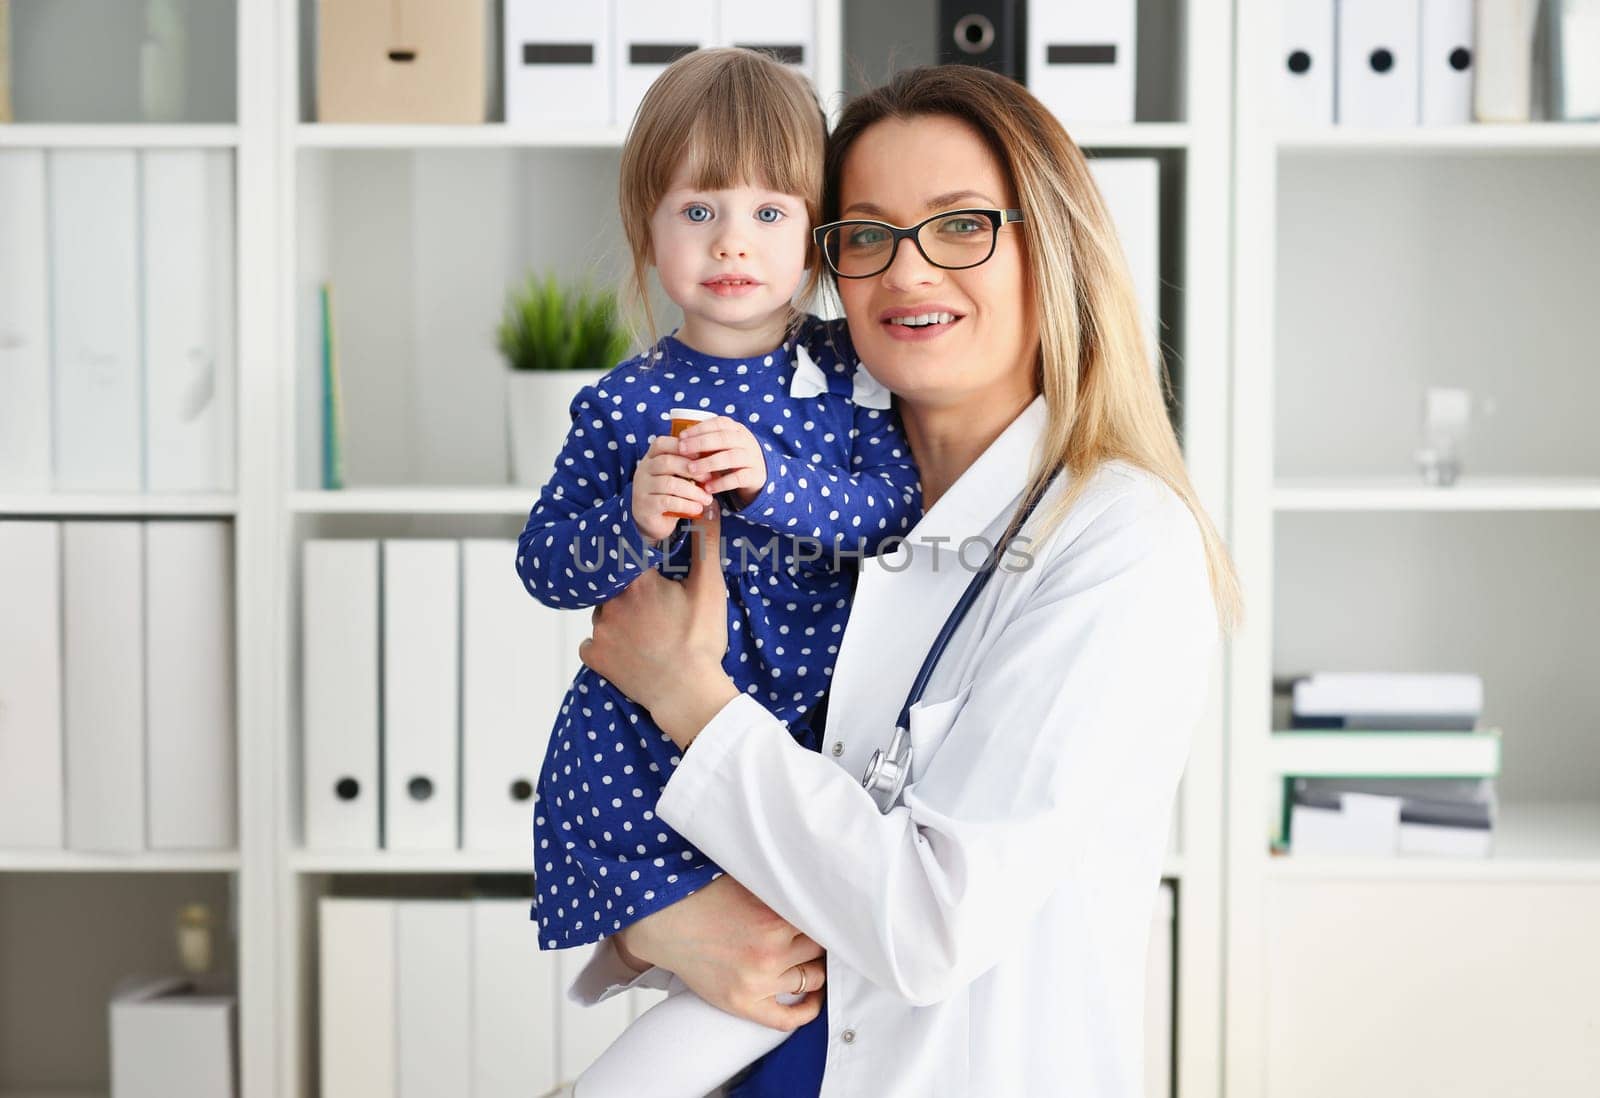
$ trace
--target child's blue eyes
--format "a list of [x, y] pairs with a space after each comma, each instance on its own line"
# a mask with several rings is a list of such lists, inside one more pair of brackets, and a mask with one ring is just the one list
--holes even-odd
[[691, 222], [698, 223], [703, 223], [711, 219], [712, 214], [708, 207], [701, 205], [691, 205], [684, 210], [685, 215]]
[[[714, 216], [713, 211], [707, 205], [695, 203], [684, 208], [683, 214], [691, 223], [702, 224], [709, 222]], [[776, 224], [787, 216], [784, 211], [774, 206], [766, 206], [757, 210], [755, 215], [756, 219], [765, 224]]]
[[775, 207], [764, 207], [757, 211], [756, 217], [764, 223], [772, 224], [777, 222], [783, 218], [783, 212]]

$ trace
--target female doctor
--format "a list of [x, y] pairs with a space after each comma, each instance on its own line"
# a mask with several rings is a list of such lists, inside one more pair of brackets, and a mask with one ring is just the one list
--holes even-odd
[[[860, 358], [893, 393], [921, 472], [926, 513], [901, 547], [865, 562], [837, 660], [820, 754], [809, 752], [722, 671], [726, 623], [721, 571], [696, 565], [682, 584], [650, 573], [598, 611], [581, 659], [642, 704], [683, 751], [656, 811], [729, 874], [602, 944], [577, 985], [581, 997], [604, 998], [657, 962], [718, 1007], [781, 1028], [804, 1027], [735, 1086], [736, 1095], [1130, 1097], [1143, 1093], [1141, 1029], [1145, 950], [1177, 783], [1206, 692], [1218, 635], [1237, 612], [1237, 582], [1216, 531], [1198, 504], [1167, 416], [1123, 256], [1084, 159], [1054, 117], [1018, 84], [980, 69], [956, 66], [911, 70], [848, 104], [829, 145], [826, 218], [854, 223], [819, 232]], [[862, 786], [862, 770], [891, 737], [904, 699], [936, 636], [985, 557], [1033, 495], [1041, 502], [945, 649], [909, 719], [910, 777], [886, 812]], [[721, 545], [716, 509], [700, 524], [707, 549]]]

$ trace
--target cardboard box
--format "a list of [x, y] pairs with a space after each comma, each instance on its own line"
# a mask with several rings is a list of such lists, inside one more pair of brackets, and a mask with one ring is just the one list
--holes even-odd
[[487, 98], [487, 18], [485, 0], [318, 0], [318, 121], [342, 123], [478, 124], [485, 121]]

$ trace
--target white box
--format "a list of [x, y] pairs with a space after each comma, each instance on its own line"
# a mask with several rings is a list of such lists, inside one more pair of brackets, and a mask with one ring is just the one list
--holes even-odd
[[50, 165], [50, 223], [53, 326], [55, 488], [68, 492], [136, 492], [142, 490], [142, 382], [138, 271], [137, 163], [133, 151], [72, 150], [52, 153]]
[[465, 901], [414, 901], [399, 902], [396, 907], [396, 953], [398, 1098], [437, 1098], [472, 1095], [470, 1059], [473, 1021], [471, 983], [473, 975], [471, 909]]
[[158, 850], [228, 850], [237, 844], [233, 548], [232, 527], [225, 522], [149, 522], [145, 528], [148, 847]]
[[0, 644], [0, 849], [27, 848], [61, 849], [64, 845], [60, 526], [52, 521], [0, 522]]
[[1377, 128], [1414, 126], [1418, 121], [1420, 12], [1418, 0], [1339, 0], [1338, 39], [1337, 121], [1340, 125]]
[[505, 0], [505, 118], [513, 126], [552, 125], [611, 125], [616, 118], [611, 3], [563, 3], [556, 0]]
[[459, 548], [456, 542], [388, 540], [383, 543], [383, 662], [384, 846], [394, 850], [455, 850], [459, 845], [458, 809], [460, 784], [459, 673]]
[[189, 994], [181, 981], [160, 981], [116, 995], [110, 1006], [111, 1056], [111, 1098], [231, 1098], [238, 1093], [237, 1002], [234, 997]]
[[234, 484], [234, 338], [233, 179], [231, 153], [215, 150], [153, 150], [142, 154], [146, 484], [149, 492], [230, 492]]
[[476, 899], [472, 901], [473, 937], [473, 1098], [524, 1098], [545, 1093], [561, 1081], [558, 1072], [557, 1012], [564, 988], [557, 983], [557, 954], [538, 950], [537, 928], [530, 919], [530, 900]]
[[1148, 338], [1154, 366], [1161, 348], [1160, 304], [1160, 163], [1152, 158], [1119, 158], [1095, 157], [1089, 161], [1090, 169], [1110, 214], [1125, 257], [1138, 299]]
[[1335, 118], [1335, 17], [1334, 0], [1284, 0], [1277, 8], [1280, 25], [1280, 49], [1274, 58], [1275, 76], [1272, 84], [1277, 122], [1286, 126], [1305, 128], [1330, 126]]
[[714, 45], [718, 40], [718, 0], [616, 0], [615, 33], [613, 37], [617, 96], [616, 121], [624, 127], [630, 126], [646, 90], [671, 62], [684, 53]]
[[1132, 123], [1135, 116], [1136, 35], [1136, 5], [1133, 0], [1104, 0], [1098, 3], [1032, 3], [1028, 7], [1027, 62], [1028, 85], [1037, 97], [1067, 126], [1088, 123]]
[[51, 483], [51, 363], [48, 284], [45, 154], [38, 150], [0, 150], [0, 273], [0, 492], [47, 492]]
[[724, 0], [720, 9], [720, 44], [766, 51], [798, 69], [810, 79], [815, 80], [816, 62], [816, 12], [814, 0]]
[[377, 542], [369, 540], [311, 540], [303, 545], [302, 679], [305, 839], [307, 848], [315, 850], [376, 850], [379, 846], [381, 783], [379, 745], [379, 564]]
[[463, 849], [530, 853], [534, 793], [546, 746], [570, 679], [563, 675], [567, 645], [562, 612], [543, 606], [525, 590], [512, 565], [516, 555], [516, 541], [473, 540], [462, 543], [462, 683]]
[[384, 899], [323, 898], [319, 901], [320, 971], [321, 1094], [329, 1098], [395, 1098], [397, 1094], [397, 1039], [396, 902]]
[[63, 524], [64, 705], [66, 756], [67, 841], [72, 850], [136, 852], [146, 848], [143, 533], [140, 522], [71, 522]]

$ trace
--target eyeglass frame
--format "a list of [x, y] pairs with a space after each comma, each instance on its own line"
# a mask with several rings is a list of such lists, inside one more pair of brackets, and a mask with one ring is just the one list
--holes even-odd
[[[1019, 209], [979, 208], [963, 208], [938, 212], [908, 228], [899, 227], [887, 222], [870, 219], [845, 219], [818, 226], [813, 230], [813, 240], [833, 274], [838, 278], [859, 279], [876, 277], [892, 266], [897, 255], [899, 243], [909, 237], [923, 259], [936, 268], [947, 270], [967, 270], [983, 264], [992, 257], [997, 246], [999, 231], [1007, 224], [1025, 222], [1023, 211]], [[918, 238], [921, 228], [935, 221], [962, 214], [973, 215], [987, 215], [991, 225], [991, 248], [984, 258], [970, 264], [951, 266], [941, 264], [931, 259]], [[887, 229], [892, 237], [888, 258], [882, 267], [868, 274], [849, 275], [840, 272], [828, 254], [825, 239], [828, 232], [850, 225], [870, 225]]]

